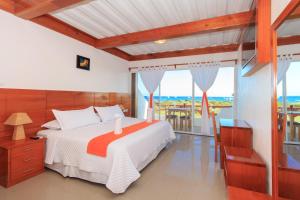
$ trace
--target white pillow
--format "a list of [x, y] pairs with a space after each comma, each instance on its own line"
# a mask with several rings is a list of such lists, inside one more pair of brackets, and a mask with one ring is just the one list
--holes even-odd
[[85, 109], [79, 110], [61, 111], [53, 109], [52, 111], [56, 119], [59, 123], [61, 127], [62, 130], [71, 129], [99, 123], [100, 121], [99, 117], [96, 114], [93, 107], [90, 107]]
[[49, 129], [58, 130], [62, 129], [61, 128], [61, 127], [58, 121], [57, 120], [53, 120], [51, 121], [50, 121], [42, 125], [41, 127]]
[[125, 117], [124, 114], [121, 109], [119, 105], [114, 105], [116, 106], [99, 107], [95, 107], [96, 110], [100, 117], [103, 122], [108, 122], [106, 121], [114, 120], [116, 115], [118, 115], [122, 117]]

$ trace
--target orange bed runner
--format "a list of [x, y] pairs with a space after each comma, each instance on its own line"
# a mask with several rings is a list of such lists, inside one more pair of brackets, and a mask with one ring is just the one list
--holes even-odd
[[106, 157], [108, 145], [118, 139], [130, 134], [132, 134], [153, 124], [157, 122], [158, 122], [158, 120], [154, 120], [150, 123], [149, 123], [145, 121], [123, 128], [123, 130], [121, 134], [114, 134], [114, 131], [109, 132], [105, 134], [98, 136], [89, 141], [87, 149], [87, 153], [92, 154], [103, 157]]

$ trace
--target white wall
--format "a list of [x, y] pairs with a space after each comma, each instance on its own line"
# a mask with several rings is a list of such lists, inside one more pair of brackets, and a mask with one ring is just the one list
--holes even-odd
[[[262, 157], [265, 161], [267, 165], [268, 169], [268, 173], [269, 191], [271, 194], [272, 170], [272, 155], [271, 128], [272, 124], [271, 111], [271, 102], [272, 80], [271, 73], [272, 65], [268, 64], [263, 68], [256, 73], [249, 77], [243, 77], [239, 76], [238, 81], [238, 118], [245, 120], [252, 126], [253, 130], [253, 142], [254, 148]], [[272, 5], [271, 9], [272, 13], [272, 23], [274, 22], [290, 1], [291, 0], [271, 0]], [[279, 53], [291, 53], [298, 46], [280, 46], [279, 49]]]
[[[0, 34], [0, 87], [5, 88], [47, 89], [105, 92], [129, 92], [129, 81], [128, 62], [107, 53], [68, 37], [31, 22], [23, 20], [3, 11], [0, 10], [0, 25], [1, 29]], [[76, 54], [91, 58], [91, 71], [80, 70], [76, 68]]]
[[260, 154], [267, 165], [269, 188], [271, 193], [272, 160], [271, 141], [271, 65], [269, 64], [260, 70], [256, 73], [249, 77], [243, 77], [239, 74], [238, 83], [238, 118], [246, 121], [250, 124], [253, 129], [253, 146], [256, 151]]

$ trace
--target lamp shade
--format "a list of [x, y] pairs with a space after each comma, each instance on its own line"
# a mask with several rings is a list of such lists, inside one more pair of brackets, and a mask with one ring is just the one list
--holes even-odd
[[3, 123], [6, 125], [18, 126], [21, 125], [28, 124], [32, 123], [32, 121], [28, 115], [27, 113], [14, 113], [10, 115], [10, 117]]

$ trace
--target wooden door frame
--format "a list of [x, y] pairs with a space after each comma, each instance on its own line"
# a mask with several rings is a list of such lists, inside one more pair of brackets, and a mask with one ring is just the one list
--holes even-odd
[[272, 143], [272, 195], [273, 199], [277, 200], [279, 195], [278, 194], [278, 136], [277, 138], [278, 133], [277, 110], [277, 34], [276, 30], [272, 29], [272, 76], [272, 92], [271, 96], [272, 100], [271, 99], [272, 105], [272, 118], [271, 116], [272, 122], [272, 133], [271, 137]]
[[137, 75], [136, 73], [132, 73], [131, 76], [131, 117], [132, 117], [136, 118], [137, 116], [137, 110], [136, 101], [137, 103], [136, 99], [137, 97], [136, 90], [137, 85], [136, 83], [137, 79]]
[[277, 65], [277, 30], [286, 19], [300, 4], [300, 0], [291, 0], [284, 10], [281, 13], [271, 26], [272, 42], [272, 58], [271, 62], [272, 68], [272, 119], [272, 195], [273, 199], [277, 200], [279, 199], [278, 176], [278, 142], [279, 144], [278, 138], [277, 109], [277, 72], [278, 74]]

